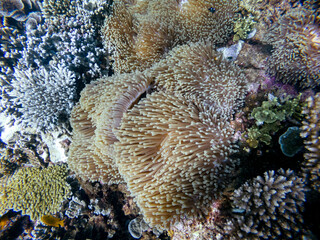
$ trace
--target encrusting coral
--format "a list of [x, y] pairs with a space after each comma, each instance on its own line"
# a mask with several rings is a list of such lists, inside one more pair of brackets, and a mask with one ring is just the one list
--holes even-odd
[[276, 76], [277, 79], [287, 83], [295, 84], [303, 88], [319, 86], [320, 80], [320, 67], [319, 63], [320, 59], [320, 16], [316, 15], [310, 10], [301, 7], [292, 9], [286, 12], [270, 30], [266, 36], [266, 41], [273, 45], [273, 50], [272, 55], [268, 61], [268, 72], [272, 75]]
[[44, 169], [33, 167], [29, 167], [23, 168], [18, 171], [11, 177], [7, 180], [5, 184], [0, 185], [0, 190], [1, 196], [0, 213], [2, 214], [11, 209], [15, 211], [22, 211], [22, 214], [28, 214], [33, 221], [39, 219], [44, 215], [53, 214], [59, 211], [61, 203], [69, 196], [70, 190], [70, 185], [66, 182], [67, 172], [66, 166], [55, 165]]
[[230, 239], [291, 239], [296, 239], [301, 233], [303, 204], [305, 200], [305, 189], [302, 178], [297, 177], [292, 170], [285, 171], [281, 169], [276, 172], [272, 171], [265, 172], [263, 177], [259, 176], [254, 179], [247, 182], [238, 189], [234, 191], [232, 198], [232, 208], [236, 210], [241, 214], [234, 214], [233, 224], [233, 233], [231, 230]]
[[106, 20], [102, 32], [105, 46], [112, 52], [113, 68], [117, 73], [128, 72], [136, 70], [144, 70], [165, 56], [169, 50], [179, 44], [206, 40], [215, 44], [220, 43], [225, 43], [231, 35], [233, 28], [233, 21], [234, 15], [238, 8], [238, 0], [226, 1], [219, 0], [201, 1], [192, 0], [188, 1], [181, 1], [167, 0], [165, 1], [153, 0], [151, 1], [114, 1], [113, 6], [113, 13]]
[[317, 93], [316, 95], [307, 99], [307, 106], [303, 110], [303, 114], [305, 114], [305, 118], [302, 123], [301, 132], [301, 137], [305, 138], [304, 144], [307, 151], [304, 155], [305, 160], [303, 164], [303, 168], [304, 176], [310, 183], [312, 187], [318, 191], [320, 191], [320, 93]]

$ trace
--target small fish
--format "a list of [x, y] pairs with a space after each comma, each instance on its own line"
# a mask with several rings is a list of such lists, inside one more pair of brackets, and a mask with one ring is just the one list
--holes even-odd
[[0, 230], [1, 232], [10, 221], [7, 214], [0, 217]]
[[211, 13], [214, 13], [216, 11], [215, 8], [211, 7], [208, 9]]
[[42, 223], [48, 226], [57, 227], [64, 227], [64, 220], [61, 219], [50, 215], [45, 215], [43, 216], [42, 216], [40, 220], [41, 220]]

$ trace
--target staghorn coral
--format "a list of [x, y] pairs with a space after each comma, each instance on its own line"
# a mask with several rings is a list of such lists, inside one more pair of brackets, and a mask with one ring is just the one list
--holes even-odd
[[224, 60], [220, 54], [215, 51], [213, 46], [209, 43], [198, 42], [187, 44], [174, 48], [170, 53], [167, 58], [162, 61], [157, 65], [154, 68], [157, 73], [156, 82], [160, 87], [172, 92], [179, 92], [185, 95], [191, 94], [208, 103], [215, 105], [216, 110], [228, 115], [233, 113], [234, 109], [237, 109], [242, 103], [246, 89], [247, 79], [239, 67], [232, 63]]
[[320, 115], [319, 117], [320, 111], [320, 93], [317, 93], [316, 95], [307, 99], [307, 106], [303, 110], [303, 114], [305, 114], [305, 118], [302, 123], [301, 132], [301, 137], [305, 138], [304, 144], [307, 151], [304, 155], [305, 160], [303, 164], [303, 170], [304, 176], [310, 183], [312, 187], [318, 191], [320, 191], [320, 178], [319, 180], [320, 172], [320, 127]]
[[57, 126], [66, 121], [71, 111], [75, 97], [75, 75], [63, 65], [57, 65], [59, 66], [48, 69], [42, 67], [35, 70], [29, 69], [26, 71], [16, 69], [14, 74], [15, 78], [12, 81], [13, 90], [9, 93], [17, 107], [17, 111], [22, 114], [20, 121], [21, 121], [24, 126], [28, 126], [39, 129], [43, 131], [49, 131], [55, 129]]
[[305, 200], [305, 190], [303, 180], [297, 177], [292, 170], [285, 171], [281, 169], [276, 172], [272, 171], [265, 172], [263, 177], [259, 176], [245, 183], [241, 187], [234, 191], [232, 198], [232, 207], [241, 214], [234, 214], [233, 225], [233, 229], [228, 237], [231, 239], [286, 239], [296, 239], [301, 233], [303, 204]]
[[233, 145], [234, 130], [225, 116], [219, 116], [215, 108], [204, 103], [194, 97], [186, 98], [181, 95], [167, 92], [157, 92], [148, 96], [136, 105], [124, 115], [121, 125], [116, 134], [119, 140], [115, 145], [116, 163], [130, 190], [135, 197], [145, 219], [151, 226], [160, 229], [167, 229], [173, 224], [185, 216], [194, 217], [201, 217], [201, 214], [207, 214], [209, 206], [212, 200], [217, 198], [228, 182], [228, 178], [232, 172], [235, 162], [227, 157], [237, 149]]
[[6, 184], [0, 186], [1, 199], [0, 212], [2, 214], [11, 209], [15, 211], [22, 211], [22, 214], [28, 214], [32, 220], [37, 220], [43, 215], [56, 213], [60, 208], [60, 204], [68, 197], [70, 190], [70, 186], [66, 183], [67, 169], [65, 166], [59, 166], [58, 165], [42, 169], [33, 167], [29, 168], [22, 168], [7, 180]]
[[233, 25], [233, 18], [238, 5], [238, 0], [226, 1], [219, 0], [203, 1], [181, 1], [167, 0], [165, 1], [153, 0], [151, 1], [115, 1], [113, 5], [113, 14], [107, 17], [102, 32], [106, 48], [112, 51], [113, 65], [114, 70], [119, 73], [130, 72], [136, 70], [143, 70], [149, 67], [155, 62], [159, 61], [170, 49], [179, 44], [190, 42], [203, 41], [207, 40], [213, 43], [225, 43], [232, 33]]
[[268, 61], [268, 72], [272, 75], [276, 76], [277, 80], [281, 80], [283, 82], [297, 85], [303, 88], [319, 86], [320, 76], [320, 67], [319, 63], [320, 59], [320, 16], [315, 15], [312, 11], [302, 8], [297, 8], [287, 11], [271, 29], [267, 34], [266, 41], [273, 45], [273, 51], [271, 56]]

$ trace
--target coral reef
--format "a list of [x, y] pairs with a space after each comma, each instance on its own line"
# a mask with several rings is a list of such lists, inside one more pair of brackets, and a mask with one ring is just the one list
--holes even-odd
[[266, 172], [263, 177], [259, 176], [254, 179], [247, 182], [238, 189], [234, 191], [232, 198], [232, 205], [233, 209], [238, 209], [240, 214], [234, 214], [233, 229], [230, 234], [232, 239], [237, 239], [241, 238], [248, 239], [286, 239], [297, 238], [302, 232], [301, 225], [303, 221], [301, 214], [303, 209], [302, 207], [305, 200], [305, 190], [303, 180], [297, 177], [292, 170], [285, 171], [281, 169], [276, 172], [272, 171]]
[[[233, 111], [241, 105], [246, 89], [246, 79], [239, 69], [231, 63], [225, 62], [209, 43], [196, 43], [178, 47], [165, 59], [150, 69], [144, 71], [106, 77], [90, 84], [82, 91], [80, 102], [74, 109], [71, 120], [74, 131], [74, 135], [70, 150], [69, 165], [81, 178], [93, 181], [98, 180], [103, 182], [126, 181], [148, 224], [159, 229], [167, 229], [175, 222], [186, 216], [200, 218], [207, 213], [210, 204], [227, 185], [237, 161], [228, 157], [238, 149], [233, 143], [238, 139], [234, 137], [235, 129], [231, 123]], [[177, 61], [182, 64], [175, 67]], [[193, 80], [189, 85], [188, 80]]]
[[320, 16], [315, 15], [312, 11], [302, 8], [296, 8], [286, 12], [270, 30], [267, 34], [266, 38], [269, 43], [273, 45], [273, 50], [272, 55], [269, 59], [268, 64], [268, 72], [276, 77], [283, 82], [297, 85], [303, 88], [319, 86], [320, 78], [320, 68], [319, 64], [320, 58]]
[[14, 76], [16, 77], [12, 81], [13, 90], [8, 94], [13, 98], [18, 110], [22, 115], [20, 119], [23, 125], [46, 131], [54, 130], [59, 125], [66, 122], [73, 106], [73, 102], [75, 98], [75, 75], [65, 66], [59, 64], [56, 68], [46, 69], [44, 67], [34, 70], [21, 70], [15, 69]]
[[117, 73], [130, 72], [136, 70], [144, 70], [162, 58], [171, 49], [178, 44], [183, 44], [188, 42], [207, 41], [214, 43], [225, 43], [231, 35], [233, 26], [233, 17], [238, 8], [238, 0], [226, 1], [219, 0], [203, 1], [176, 1], [170, 0], [162, 1], [154, 0], [152, 1], [138, 1], [134, 2], [126, 1], [115, 1], [113, 5], [113, 14], [106, 18], [105, 24], [102, 30], [104, 37], [104, 45], [112, 52], [113, 68]]
[[2, 214], [11, 209], [18, 211], [22, 211], [23, 214], [28, 214], [33, 221], [44, 215], [56, 213], [60, 208], [61, 203], [67, 198], [70, 192], [70, 187], [66, 182], [67, 171], [66, 166], [55, 165], [44, 169], [40, 169], [35, 167], [23, 168], [18, 171], [6, 181], [6, 184], [0, 186], [1, 200], [0, 212]]
[[320, 122], [320, 93], [317, 93], [316, 95], [307, 99], [307, 106], [303, 110], [304, 115], [305, 113], [305, 118], [302, 123], [301, 132], [301, 137], [305, 138], [304, 144], [307, 151], [304, 155], [305, 160], [303, 164], [303, 168], [304, 176], [310, 183], [312, 187], [318, 191], [320, 191], [320, 143], [319, 139], [320, 129], [319, 130], [320, 125], [319, 120]]

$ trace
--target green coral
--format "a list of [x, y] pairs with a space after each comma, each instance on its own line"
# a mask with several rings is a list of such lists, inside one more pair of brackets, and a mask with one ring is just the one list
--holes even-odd
[[46, 17], [55, 16], [59, 15], [72, 16], [76, 14], [76, 1], [64, 0], [44, 0], [42, 4], [42, 11]]
[[35, 167], [23, 168], [18, 171], [3, 184], [0, 185], [0, 198], [1, 202], [0, 207], [0, 214], [4, 214], [7, 210], [12, 209], [15, 211], [22, 211], [22, 214], [30, 215], [31, 220], [38, 220], [42, 215], [53, 214], [59, 211], [61, 203], [70, 195], [70, 185], [66, 182], [67, 172], [66, 166], [55, 165], [44, 169], [37, 168]]
[[233, 38], [233, 41], [237, 41], [247, 39], [250, 32], [252, 32], [256, 23], [253, 16], [251, 15], [247, 15], [249, 16], [240, 17], [235, 20], [234, 28], [233, 30], [235, 34]]
[[288, 98], [284, 100], [280, 101], [277, 97], [272, 97], [267, 101], [263, 101], [261, 106], [254, 108], [251, 113], [251, 118], [255, 119], [255, 125], [248, 129], [244, 134], [246, 141], [249, 145], [249, 146], [254, 148], [258, 147], [259, 142], [262, 142], [268, 145], [271, 143], [272, 138], [271, 134], [275, 133], [282, 128], [282, 122], [290, 118], [297, 119], [301, 118], [301, 112], [300, 95], [293, 99]]

